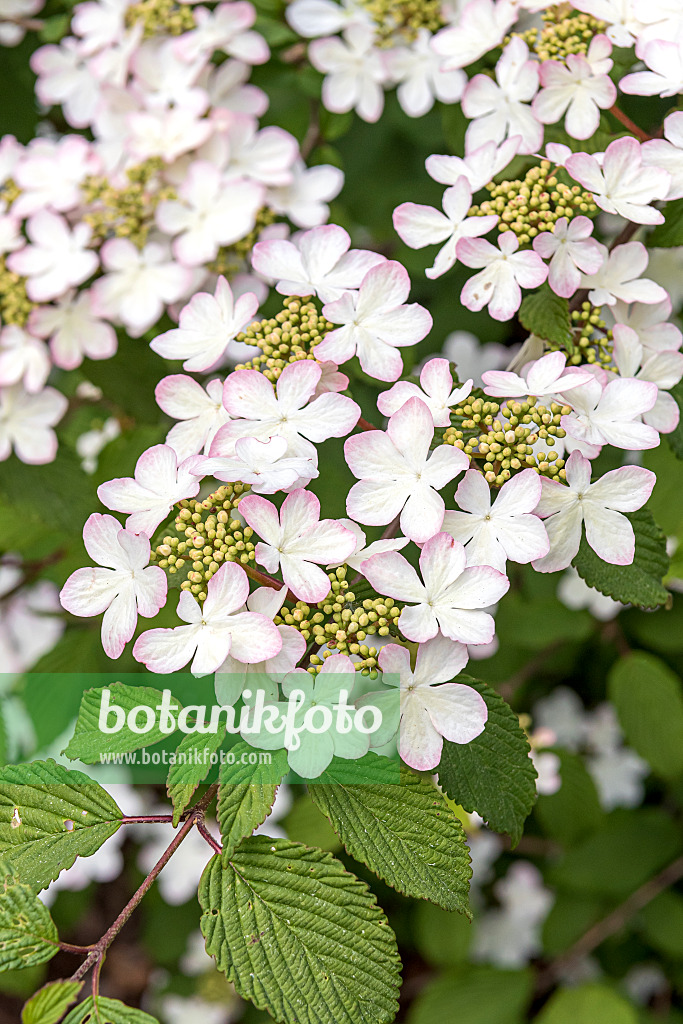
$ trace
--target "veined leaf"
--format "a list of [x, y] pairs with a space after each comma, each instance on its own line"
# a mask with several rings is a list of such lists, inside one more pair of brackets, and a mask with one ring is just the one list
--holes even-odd
[[[148, 746], [166, 738], [170, 734], [160, 729], [160, 714], [156, 711], [163, 698], [162, 691], [146, 686], [132, 686], [121, 683], [113, 683], [110, 687], [91, 688], [83, 694], [74, 734], [64, 752], [72, 760], [79, 759], [87, 763], [99, 763], [102, 753], [124, 753]], [[149, 708], [154, 714], [154, 723], [148, 731], [134, 732], [127, 724], [128, 712], [139, 706]], [[126, 715], [119, 730], [111, 733], [102, 732], [99, 725], [103, 699], [105, 708], [110, 708], [105, 715], [105, 725], [112, 729], [117, 723], [117, 713], [113, 707], [119, 708], [118, 716]], [[171, 703], [175, 713], [182, 710], [182, 705], [172, 696]], [[135, 720], [139, 728], [145, 725], [145, 716], [140, 716]], [[109, 690], [109, 698], [102, 697]]]
[[17, 881], [8, 865], [0, 861], [0, 971], [27, 967], [49, 961], [58, 951], [58, 933], [49, 911], [28, 886]]
[[573, 340], [568, 300], [556, 294], [545, 284], [534, 292], [525, 296], [518, 312], [518, 318], [523, 327], [532, 334], [555, 345], [571, 349]]
[[98, 996], [96, 1003], [91, 995], [72, 1010], [64, 1020], [62, 1024], [160, 1024], [156, 1018], [138, 1009], [127, 1006], [118, 1000]]
[[[251, 835], [254, 829], [264, 821], [271, 810], [279, 784], [289, 770], [285, 749], [269, 752], [260, 752], [241, 740], [232, 747], [230, 753], [236, 758], [233, 764], [223, 763], [219, 776], [220, 786], [218, 795], [217, 816], [223, 842], [223, 863], [227, 865], [234, 851], [245, 837]], [[241, 762], [242, 755], [259, 757], [265, 755], [269, 762], [253, 764]]]
[[22, 1024], [57, 1024], [75, 1000], [83, 986], [84, 982], [56, 981], [46, 985], [35, 993], [26, 1003], [22, 1011]]
[[683, 688], [677, 675], [661, 660], [644, 652], [636, 652], [619, 660], [611, 669], [608, 679], [608, 694], [616, 708], [620, 723], [628, 743], [649, 762], [654, 772], [664, 778], [674, 779], [683, 774]]
[[176, 762], [170, 767], [166, 785], [167, 793], [173, 804], [173, 826], [177, 826], [181, 817], [198, 785], [205, 779], [211, 767], [211, 754], [216, 753], [225, 736], [225, 727], [213, 733], [199, 734], [190, 733], [184, 736], [175, 752]]

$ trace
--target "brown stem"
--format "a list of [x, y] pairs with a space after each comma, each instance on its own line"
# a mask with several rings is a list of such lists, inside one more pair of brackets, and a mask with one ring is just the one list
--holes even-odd
[[65, 952], [77, 955], [87, 955], [95, 948], [95, 944], [84, 946], [76, 945], [64, 942], [60, 940], [58, 943], [59, 949]]
[[623, 124], [625, 128], [642, 142], [651, 141], [653, 137], [651, 136], [637, 125], [615, 104], [608, 110], [612, 115]]
[[216, 854], [222, 853], [222, 847], [210, 833], [203, 820], [197, 822], [197, 829], [200, 834], [212, 848]]
[[315, 147], [322, 141], [319, 119], [319, 103], [315, 100], [311, 100], [311, 111], [309, 124], [304, 138], [301, 144], [301, 157], [306, 160]]
[[361, 417], [360, 417], [357, 422], [356, 426], [364, 431], [372, 431], [380, 429], [368, 421]]
[[[276, 590], [281, 590], [283, 586], [282, 582], [255, 568], [249, 565], [243, 565], [242, 567], [250, 578], [257, 582]], [[298, 599], [294, 593], [288, 589], [287, 591], [286, 600], [292, 603], [296, 604]]]
[[142, 815], [124, 816], [122, 819], [122, 824], [149, 823], [167, 823], [173, 821], [173, 815], [169, 814], [167, 815]]

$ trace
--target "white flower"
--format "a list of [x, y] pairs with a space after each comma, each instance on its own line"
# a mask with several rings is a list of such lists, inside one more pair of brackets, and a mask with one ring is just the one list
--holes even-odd
[[39, 465], [52, 462], [57, 453], [57, 438], [52, 428], [62, 418], [68, 406], [67, 398], [50, 386], [35, 394], [29, 394], [20, 384], [0, 389], [0, 461], [8, 458], [13, 447], [20, 461], [28, 464]]
[[635, 331], [644, 350], [650, 354], [667, 351], [678, 351], [683, 341], [683, 337], [679, 328], [668, 320], [672, 310], [672, 300], [668, 297], [660, 302], [651, 304], [636, 302], [630, 305], [619, 300], [611, 307], [610, 311], [616, 323], [625, 325]]
[[342, 561], [331, 563], [327, 566], [328, 570], [346, 564], [357, 573], [361, 573], [361, 564], [374, 554], [386, 551], [399, 551], [409, 543], [409, 538], [404, 537], [383, 539], [367, 544], [365, 532], [352, 520], [342, 518], [337, 521], [353, 534], [356, 539], [356, 546], [352, 553]]
[[606, 22], [608, 26], [606, 34], [616, 47], [631, 47], [640, 34], [643, 26], [634, 13], [634, 5], [633, 0], [574, 0], [573, 5], [577, 10], [590, 14], [596, 19]]
[[292, 0], [285, 9], [286, 20], [299, 35], [309, 38], [332, 35], [355, 23], [370, 25], [371, 21], [368, 11], [354, 0], [342, 0], [341, 4], [333, 0]]
[[557, 351], [546, 354], [539, 359], [525, 365], [522, 376], [510, 371], [487, 371], [482, 376], [486, 394], [495, 397], [516, 397], [531, 396], [542, 397], [554, 394], [562, 394], [594, 379], [592, 372], [574, 367], [566, 368], [566, 354]]
[[581, 274], [596, 274], [604, 263], [603, 249], [597, 241], [591, 237], [593, 230], [593, 222], [586, 217], [578, 216], [569, 221], [564, 217], [557, 219], [551, 231], [542, 231], [533, 239], [533, 248], [543, 259], [550, 260], [548, 282], [552, 290], [561, 297], [570, 298], [581, 286]]
[[621, 376], [634, 378], [655, 384], [660, 390], [653, 408], [643, 414], [643, 422], [653, 427], [661, 433], [669, 433], [675, 429], [679, 421], [679, 409], [674, 397], [665, 393], [677, 384], [683, 376], [683, 353], [676, 351], [646, 352], [641, 344], [637, 334], [633, 329], [624, 325], [616, 324], [613, 330], [615, 342], [613, 352], [613, 358]]
[[251, 291], [234, 299], [232, 290], [225, 277], [218, 277], [214, 296], [204, 292], [196, 293], [188, 304], [180, 312], [179, 327], [158, 335], [149, 346], [162, 357], [170, 359], [184, 359], [183, 369], [192, 372], [208, 370], [221, 360], [238, 333], [252, 320], [258, 308], [258, 299]]
[[[252, 492], [259, 494], [270, 494], [280, 491], [287, 491], [295, 486], [304, 487], [319, 474], [316, 465], [310, 456], [287, 456], [288, 440], [281, 436], [272, 436], [263, 441], [253, 437], [240, 437], [234, 443], [234, 454], [230, 456], [213, 455], [208, 458], [200, 457], [193, 462], [193, 471], [199, 474], [210, 474], [221, 480], [249, 484]], [[213, 450], [220, 449], [220, 442]]]
[[486, 912], [478, 921], [474, 939], [473, 956], [475, 960], [488, 962], [502, 968], [510, 969], [523, 967], [542, 950], [541, 927], [554, 902], [554, 896], [543, 884], [543, 879], [539, 870], [529, 862], [517, 861], [508, 870], [507, 875], [494, 884], [494, 891], [501, 907]]
[[463, 68], [473, 63], [490, 50], [500, 44], [511, 25], [515, 22], [518, 16], [516, 5], [510, 0], [471, 0], [462, 9], [460, 16], [455, 23], [441, 30], [434, 36], [433, 47], [438, 54], [445, 58], [443, 65], [444, 70]]
[[503, 485], [493, 504], [489, 485], [479, 471], [472, 469], [465, 474], [455, 493], [455, 500], [461, 511], [446, 511], [443, 522], [443, 530], [465, 545], [468, 565], [489, 565], [505, 573], [506, 559], [521, 563], [527, 563], [548, 554], [549, 542], [545, 528], [539, 518], [532, 514], [541, 497], [541, 479], [534, 470], [528, 469], [514, 476]]
[[308, 168], [302, 159], [298, 159], [291, 168], [292, 180], [290, 184], [268, 189], [268, 203], [275, 212], [290, 219], [298, 227], [304, 229], [310, 228], [323, 224], [329, 216], [329, 202], [337, 196], [341, 190], [345, 177], [341, 170], [331, 165], [318, 165]]
[[604, 262], [596, 273], [582, 275], [581, 287], [589, 290], [589, 299], [595, 306], [614, 305], [617, 300], [626, 303], [638, 302], [648, 304], [661, 303], [668, 298], [666, 291], [652, 280], [641, 277], [648, 265], [648, 251], [642, 243], [633, 241], [617, 246], [609, 252], [605, 246], [600, 246]]
[[651, 206], [653, 201], [665, 198], [671, 186], [671, 175], [662, 168], [644, 165], [641, 144], [634, 138], [627, 136], [609, 143], [600, 164], [595, 156], [584, 153], [576, 153], [567, 159], [565, 166], [570, 175], [591, 192], [597, 205], [607, 213], [616, 214], [630, 221], [645, 224], [658, 224], [664, 221], [662, 213]]
[[432, 35], [427, 28], [421, 28], [409, 47], [395, 47], [388, 51], [386, 59], [388, 72], [394, 82], [398, 84], [397, 97], [403, 110], [411, 117], [421, 117], [432, 109], [435, 99], [451, 104], [460, 101], [468, 79], [463, 71], [456, 69], [447, 71], [443, 69], [443, 60], [431, 46]]
[[192, 378], [181, 374], [164, 377], [155, 388], [156, 403], [168, 415], [180, 421], [169, 431], [165, 443], [176, 451], [179, 461], [203, 451], [206, 455], [217, 432], [230, 418], [222, 403], [223, 382], [219, 379], [210, 380], [204, 388]]
[[412, 248], [416, 249], [435, 244], [446, 243], [436, 256], [433, 267], [426, 270], [426, 276], [430, 278], [440, 277], [456, 263], [456, 245], [461, 238], [476, 237], [486, 234], [495, 227], [499, 219], [497, 215], [478, 217], [468, 215], [472, 202], [472, 196], [467, 179], [462, 175], [455, 184], [444, 192], [442, 202], [444, 214], [432, 207], [409, 203], [403, 203], [394, 210], [393, 219], [394, 226], [401, 239]]
[[639, 417], [653, 408], [657, 399], [657, 386], [652, 383], [631, 378], [614, 378], [604, 385], [597, 378], [572, 391], [571, 397], [572, 413], [561, 417], [561, 425], [570, 437], [590, 445], [601, 445], [608, 444], [628, 450], [641, 450], [656, 447], [659, 443], [659, 435], [655, 429], [639, 421]]
[[457, 243], [457, 255], [459, 260], [469, 267], [483, 268], [480, 272], [469, 279], [462, 289], [461, 300], [469, 310], [478, 311], [487, 306], [492, 317], [500, 321], [510, 320], [519, 307], [522, 299], [520, 287], [535, 288], [545, 281], [549, 271], [539, 256], [533, 251], [518, 252], [519, 242], [514, 232], [510, 231], [498, 235], [498, 248], [483, 239], [464, 238]]
[[207, 60], [217, 49], [249, 64], [262, 64], [268, 60], [270, 52], [265, 40], [258, 32], [249, 31], [256, 18], [256, 11], [253, 5], [242, 0], [236, 2], [224, 3], [217, 5], [213, 10], [200, 6], [194, 8], [195, 29], [180, 36], [176, 44], [176, 52], [186, 61], [191, 62], [200, 57]]
[[40, 47], [32, 55], [30, 62], [32, 70], [38, 77], [36, 84], [36, 97], [47, 107], [57, 104], [61, 104], [66, 121], [75, 128], [84, 128], [91, 124], [96, 109], [100, 101], [100, 88], [88, 67], [79, 41], [69, 36], [63, 38], [59, 46], [52, 44]]
[[98, 496], [104, 505], [111, 509], [128, 514], [127, 529], [134, 533], [144, 533], [151, 537], [155, 529], [169, 514], [173, 505], [182, 499], [195, 496], [199, 490], [199, 483], [189, 468], [187, 461], [179, 464], [176, 452], [167, 445], [155, 445], [143, 453], [137, 461], [134, 478], [118, 478], [105, 482], [98, 487]]
[[14, 169], [14, 180], [22, 191], [12, 205], [12, 215], [23, 218], [49, 206], [54, 211], [64, 212], [74, 209], [81, 201], [81, 186], [85, 177], [101, 172], [101, 162], [92, 144], [80, 136], [67, 135], [56, 142], [44, 138], [33, 139]]
[[465, 157], [434, 154], [428, 157], [425, 163], [427, 172], [435, 181], [450, 186], [455, 185], [462, 175], [469, 181], [472, 193], [477, 192], [507, 167], [517, 153], [521, 140], [520, 135], [506, 140], [499, 146], [491, 141], [475, 149], [466, 147]]
[[6, 262], [10, 270], [28, 278], [26, 286], [27, 295], [33, 302], [44, 302], [58, 297], [69, 288], [81, 284], [95, 272], [99, 263], [96, 253], [87, 249], [91, 236], [91, 229], [86, 223], [77, 223], [72, 231], [64, 218], [48, 210], [41, 210], [28, 219], [26, 229], [31, 244], [10, 254]]
[[159, 566], [150, 566], [150, 539], [143, 535], [134, 535], [123, 529], [118, 521], [111, 516], [94, 513], [88, 519], [83, 530], [85, 548], [93, 561], [107, 568], [82, 568], [73, 573], [66, 582], [60, 594], [61, 605], [71, 613], [78, 616], [104, 615], [102, 623], [102, 643], [105, 653], [111, 658], [118, 658], [135, 631], [138, 614], [148, 618], [154, 617], [166, 601], [167, 585], [165, 572]]
[[557, 590], [557, 596], [564, 605], [572, 610], [587, 609], [597, 620], [605, 622], [614, 618], [625, 607], [620, 603], [588, 586], [573, 567], [569, 567], [560, 579]]
[[91, 359], [107, 359], [112, 357], [117, 349], [117, 336], [111, 325], [98, 318], [94, 312], [91, 292], [87, 290], [79, 292], [70, 292], [61, 298], [56, 305], [41, 305], [32, 311], [29, 320], [30, 331], [39, 337], [50, 339], [50, 351], [55, 365], [68, 370], [80, 366], [85, 356]]
[[47, 347], [44, 342], [36, 338], [16, 324], [10, 324], [0, 329], [0, 386], [22, 383], [28, 393], [36, 393], [42, 390], [51, 370], [51, 363]]
[[578, 552], [584, 523], [587, 542], [600, 558], [612, 564], [627, 565], [633, 562], [635, 547], [634, 531], [629, 520], [621, 513], [634, 511], [642, 507], [649, 498], [655, 482], [655, 475], [644, 468], [629, 465], [609, 472], [591, 485], [591, 463], [575, 450], [566, 462], [567, 485], [545, 478], [541, 480], [543, 492], [535, 513], [544, 519], [550, 542], [550, 553], [532, 563], [535, 570], [542, 572], [554, 572], [567, 567]]
[[316, 358], [330, 359], [339, 365], [357, 355], [364, 371], [379, 380], [396, 381], [403, 369], [402, 358], [395, 348], [414, 345], [426, 336], [432, 325], [432, 318], [426, 309], [416, 303], [405, 304], [410, 288], [410, 278], [403, 266], [395, 261], [386, 261], [368, 270], [357, 292], [347, 292], [339, 299], [323, 306], [323, 315], [333, 322], [344, 325], [331, 332], [316, 347]]
[[386, 416], [391, 416], [396, 412], [412, 397], [417, 397], [425, 404], [432, 414], [434, 425], [438, 427], [450, 426], [450, 409], [466, 398], [472, 390], [473, 380], [467, 380], [464, 384], [455, 386], [449, 363], [446, 359], [434, 358], [427, 361], [420, 372], [420, 385], [407, 381], [399, 381], [388, 390], [381, 393], [377, 401], [377, 408]]
[[382, 85], [388, 77], [383, 55], [374, 48], [374, 30], [364, 25], [353, 24], [344, 30], [343, 39], [335, 37], [319, 39], [310, 44], [308, 52], [309, 59], [315, 68], [326, 76], [323, 82], [322, 93], [323, 104], [330, 111], [341, 113], [354, 109], [363, 120], [372, 123], [377, 121], [381, 115], [384, 104], [384, 94]]
[[521, 37], [513, 37], [504, 50], [496, 66], [495, 81], [486, 75], [480, 74], [471, 79], [463, 95], [462, 110], [466, 117], [474, 119], [467, 129], [466, 138], [468, 148], [475, 149], [489, 142], [500, 143], [507, 137], [520, 136], [519, 152], [532, 153], [540, 149], [543, 141], [543, 128], [528, 105], [538, 91], [539, 79], [538, 64], [530, 60], [528, 47]]
[[608, 76], [614, 62], [609, 57], [613, 48], [605, 35], [599, 35], [592, 38], [587, 54], [569, 54], [564, 61], [548, 60], [541, 62], [539, 72], [542, 89], [533, 101], [532, 108], [535, 115], [543, 124], [555, 124], [565, 115], [565, 130], [573, 138], [582, 140], [590, 138], [597, 130], [600, 119], [600, 110], [609, 108], [616, 102], [617, 88]]
[[683, 91], [683, 39], [655, 39], [645, 43], [639, 47], [638, 54], [649, 70], [636, 72], [625, 76], [619, 83], [623, 92], [636, 95], [668, 97], [676, 95]]
[[643, 144], [641, 151], [644, 165], [659, 167], [669, 172], [671, 179], [670, 187], [665, 199], [670, 200], [683, 198], [683, 111], [676, 111], [664, 119], [664, 139], [654, 139]]
[[492, 640], [495, 628], [492, 616], [483, 610], [496, 603], [509, 588], [508, 578], [490, 566], [466, 567], [466, 556], [464, 546], [445, 533], [438, 533], [424, 544], [419, 561], [424, 584], [415, 570], [399, 552], [387, 552], [376, 554], [363, 563], [362, 570], [372, 587], [380, 593], [406, 603], [398, 621], [399, 629], [407, 639], [421, 644], [440, 633], [449, 639], [468, 644], [485, 644]]
[[211, 137], [215, 126], [212, 120], [203, 116], [208, 100], [198, 91], [187, 96], [183, 105], [146, 111], [130, 112], [126, 120], [128, 129], [126, 145], [132, 157], [139, 162], [158, 157], [170, 164], [180, 156], [198, 148]]
[[517, 350], [517, 346], [509, 347], [495, 343], [481, 343], [473, 334], [463, 331], [455, 331], [447, 336], [442, 350], [443, 354], [450, 362], [454, 364], [460, 378], [465, 379], [472, 378], [474, 386], [483, 386], [482, 375], [486, 370], [504, 369]]

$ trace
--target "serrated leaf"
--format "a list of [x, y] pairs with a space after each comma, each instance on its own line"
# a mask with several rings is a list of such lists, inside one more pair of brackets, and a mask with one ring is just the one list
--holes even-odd
[[[250, 835], [266, 818], [272, 808], [278, 786], [289, 770], [286, 750], [263, 752], [256, 750], [241, 740], [229, 750], [235, 759], [234, 764], [224, 763], [221, 767], [219, 776], [220, 786], [218, 795], [217, 816], [223, 843], [223, 862], [227, 865], [234, 851], [245, 837]], [[267, 763], [258, 764], [242, 763], [242, 756], [264, 756], [268, 758]]]
[[[169, 733], [160, 729], [160, 715], [155, 712], [163, 698], [162, 691], [146, 686], [133, 686], [116, 682], [107, 687], [92, 688], [83, 693], [74, 734], [64, 752], [72, 760], [80, 759], [86, 763], [99, 763], [102, 753], [123, 753], [149, 746], [168, 737]], [[109, 705], [121, 708], [127, 717], [117, 732], [105, 733], [99, 727], [99, 721], [102, 697], [106, 689], [110, 692]], [[156, 714], [152, 728], [144, 732], [136, 732], [130, 729], [127, 723], [128, 712], [139, 706], [151, 708]], [[111, 710], [107, 716], [107, 725], [112, 728], [116, 723], [116, 714]], [[182, 709], [182, 705], [172, 696], [171, 705], [176, 712]], [[138, 726], [144, 725], [144, 719], [141, 715], [138, 720]]]
[[17, 881], [9, 864], [0, 860], [0, 971], [19, 969], [47, 962], [58, 952], [58, 935], [56, 927], [47, 908], [38, 898], [29, 886]]
[[43, 889], [63, 871], [72, 866], [77, 856], [91, 856], [120, 827], [122, 813], [115, 802], [104, 789], [81, 772], [69, 770], [49, 760], [25, 764], [4, 766], [0, 771], [0, 854], [17, 877], [36, 891]]
[[577, 988], [560, 990], [553, 995], [536, 1019], [539, 1024], [597, 1024], [637, 1024], [638, 1016], [632, 1005], [616, 992], [604, 985], [590, 984]]
[[127, 1006], [118, 1000], [102, 997], [98, 997], [95, 1004], [92, 995], [72, 1010], [64, 1020], [62, 1024], [160, 1024], [156, 1018], [138, 1009]]
[[613, 565], [602, 560], [588, 544], [584, 535], [578, 552], [572, 563], [586, 583], [601, 593], [625, 604], [631, 604], [641, 608], [654, 609], [667, 603], [670, 595], [662, 583], [670, 562], [666, 552], [666, 537], [647, 510], [642, 509], [627, 515], [635, 532], [635, 552], [633, 564], [625, 566]]
[[642, 652], [635, 652], [617, 661], [611, 670], [608, 679], [608, 694], [615, 707], [627, 741], [649, 763], [656, 774], [667, 779], [674, 779], [683, 774], [683, 693], [680, 679], [664, 662], [652, 655]]
[[664, 209], [664, 222], [656, 226], [648, 235], [647, 244], [649, 248], [665, 248], [683, 245], [683, 199], [679, 199], [667, 203]]
[[56, 981], [46, 985], [35, 993], [26, 1003], [22, 1011], [21, 1024], [57, 1024], [75, 1000], [83, 986], [84, 982]]
[[545, 283], [541, 288], [524, 297], [518, 313], [518, 318], [523, 327], [532, 334], [557, 346], [562, 346], [569, 349], [573, 348], [573, 339], [568, 300], [555, 294]]
[[516, 715], [499, 695], [486, 684], [466, 676], [460, 676], [455, 680], [474, 687], [485, 700], [489, 712], [485, 730], [477, 737], [465, 745], [444, 741], [442, 758], [437, 770], [439, 783], [448, 796], [469, 812], [476, 811], [495, 832], [508, 832], [515, 846], [521, 837], [525, 820], [531, 810], [536, 797], [536, 772], [529, 756], [529, 744]]
[[396, 764], [385, 757], [370, 753], [357, 761], [345, 761], [335, 758], [316, 784], [309, 786], [309, 792], [314, 802], [328, 818], [350, 854], [366, 865], [396, 890], [405, 895], [429, 900], [447, 910], [469, 913], [470, 856], [462, 826], [431, 782], [400, 765], [400, 782], [396, 784]]
[[170, 767], [166, 785], [168, 795], [173, 804], [173, 827], [177, 826], [181, 817], [198, 785], [205, 779], [211, 767], [210, 755], [217, 752], [225, 736], [225, 728], [200, 735], [190, 733], [184, 736], [175, 752], [176, 762]]
[[203, 912], [200, 922], [208, 953], [216, 957], [218, 967], [234, 985], [240, 995], [271, 1014], [280, 1024], [320, 1024], [321, 1020], [344, 1024], [388, 1024], [396, 1014], [400, 964], [393, 933], [367, 886], [344, 869], [343, 865], [328, 853], [284, 840], [254, 835], [243, 842], [226, 868], [217, 855], [207, 866], [200, 882], [199, 897]]

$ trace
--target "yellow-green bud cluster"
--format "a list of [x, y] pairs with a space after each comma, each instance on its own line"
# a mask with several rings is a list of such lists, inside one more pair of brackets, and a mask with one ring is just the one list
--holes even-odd
[[362, 0], [363, 5], [375, 22], [379, 45], [395, 45], [397, 34], [403, 42], [413, 41], [422, 27], [434, 33], [444, 25], [441, 0]]
[[607, 24], [587, 14], [574, 10], [569, 3], [562, 3], [549, 8], [541, 14], [544, 24], [543, 29], [532, 28], [521, 34], [532, 52], [536, 53], [541, 61], [552, 60], [564, 60], [571, 54], [586, 54], [591, 41], [595, 35], [605, 32]]
[[163, 162], [158, 158], [152, 158], [131, 168], [126, 173], [130, 183], [122, 188], [115, 188], [105, 176], [90, 176], [84, 183], [84, 199], [91, 207], [82, 219], [92, 227], [92, 238], [101, 241], [112, 236], [128, 238], [140, 249], [146, 244], [150, 230], [154, 224], [154, 214], [157, 206], [163, 200], [178, 198], [175, 190], [159, 183], [157, 176]]
[[237, 340], [260, 348], [262, 353], [243, 364], [239, 364], [236, 369], [256, 369], [274, 383], [288, 364], [304, 359], [315, 359], [313, 348], [333, 329], [333, 325], [322, 316], [313, 302], [297, 297], [287, 297], [283, 303], [283, 309], [272, 318], [255, 322], [237, 336]]
[[[490, 413], [482, 415], [484, 403], [481, 399], [465, 402], [453, 409], [457, 422], [445, 430], [442, 443], [458, 447], [479, 464], [487, 481], [491, 486], [500, 487], [517, 472], [531, 467], [549, 478], [565, 479], [564, 462], [553, 449], [556, 438], [563, 438], [566, 434], [560, 424], [562, 415], [570, 414], [570, 407], [553, 403], [548, 407], [537, 404], [537, 398], [530, 397], [522, 402], [511, 400], [500, 408], [500, 419]], [[534, 446], [542, 440], [549, 450], [534, 451]]]
[[[377, 662], [377, 650], [365, 642], [368, 637], [375, 635], [383, 637], [396, 632], [396, 623], [402, 608], [391, 599], [382, 597], [363, 599], [349, 588], [346, 565], [328, 573], [331, 586], [329, 594], [313, 608], [299, 600], [293, 608], [284, 607], [274, 621], [278, 624], [290, 625], [297, 629], [308, 642], [312, 642], [319, 646], [326, 645], [330, 649], [323, 654], [327, 658], [332, 652], [357, 656], [356, 670], [375, 679]], [[310, 671], [314, 674], [318, 673], [322, 660], [319, 656], [312, 656]]]
[[131, 27], [140, 21], [144, 25], [143, 38], [147, 38], [160, 34], [178, 36], [195, 28], [196, 24], [191, 7], [185, 3], [179, 3], [175, 0], [138, 0], [140, 1], [128, 7], [125, 13], [125, 21], [126, 27]]
[[249, 484], [238, 483], [224, 485], [206, 499], [183, 499], [179, 504], [180, 510], [175, 520], [175, 531], [179, 536], [165, 536], [160, 545], [151, 552], [151, 561], [172, 575], [181, 572], [186, 575], [181, 584], [181, 589], [189, 590], [201, 601], [205, 600], [207, 583], [225, 561], [234, 561], [246, 566], [255, 562], [252, 529], [241, 522], [234, 514], [242, 497], [250, 490]]
[[8, 269], [4, 257], [0, 256], [0, 324], [14, 324], [25, 327], [31, 310], [36, 306], [28, 298], [26, 291], [26, 279]]
[[609, 370], [612, 361], [613, 343], [613, 337], [612, 330], [607, 328], [605, 321], [601, 318], [601, 308], [592, 306], [589, 301], [584, 301], [579, 310], [572, 311], [571, 318], [578, 336], [575, 335], [575, 345], [577, 349], [568, 359], [568, 363], [575, 365], [583, 363], [598, 364]]
[[529, 244], [541, 232], [554, 230], [555, 222], [564, 216], [569, 220], [580, 214], [591, 216], [597, 209], [592, 196], [578, 185], [571, 186], [560, 181], [551, 171], [551, 163], [544, 159], [538, 165], [531, 168], [523, 180], [504, 181], [499, 184], [492, 182], [485, 186], [491, 198], [470, 208], [469, 216], [485, 216], [495, 214], [500, 218], [498, 228], [499, 232], [512, 231], [516, 234], [521, 245]]
[[8, 208], [21, 194], [21, 190], [14, 180], [9, 177], [0, 187], [0, 202], [5, 204]]
[[276, 213], [268, 207], [262, 207], [257, 214], [254, 228], [247, 235], [230, 246], [220, 248], [215, 260], [207, 267], [213, 272], [230, 278], [246, 268], [246, 262], [254, 246], [259, 240], [262, 230], [276, 221]]

